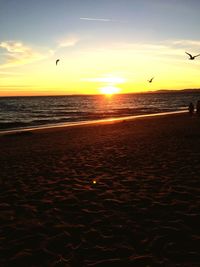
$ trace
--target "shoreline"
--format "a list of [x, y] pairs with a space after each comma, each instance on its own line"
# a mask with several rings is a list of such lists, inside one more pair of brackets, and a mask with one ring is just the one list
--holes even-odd
[[32, 127], [22, 128], [7, 130], [0, 130], [0, 136], [8, 134], [11, 134], [24, 133], [32, 131], [49, 130], [57, 128], [57, 129], [62, 128], [69, 127], [82, 126], [87, 125], [102, 124], [112, 122], [116, 122], [125, 120], [126, 121], [138, 119], [142, 118], [160, 116], [164, 116], [180, 114], [186, 113], [189, 111], [185, 110], [180, 110], [182, 111], [161, 112], [159, 113], [147, 114], [137, 115], [121, 117], [105, 119], [103, 119], [88, 121], [73, 122], [54, 124], [50, 125], [38, 126]]

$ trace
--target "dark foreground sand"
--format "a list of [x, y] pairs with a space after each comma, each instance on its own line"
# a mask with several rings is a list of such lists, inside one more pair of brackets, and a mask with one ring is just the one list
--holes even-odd
[[1, 179], [0, 194], [0, 220], [1, 224], [0, 241], [0, 266], [17, 266], [24, 267], [41, 266], [96, 267], [185, 266], [189, 267], [200, 266], [200, 118], [190, 117], [186, 114], [138, 119], [137, 120], [50, 130], [14, 135], [0, 136], [0, 175]]

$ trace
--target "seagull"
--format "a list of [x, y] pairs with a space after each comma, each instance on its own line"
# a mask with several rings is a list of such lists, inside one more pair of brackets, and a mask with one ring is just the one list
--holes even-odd
[[150, 80], [146, 80], [150, 83], [153, 81], [154, 77], [153, 76]]
[[200, 54], [199, 54], [195, 56], [193, 56], [189, 53], [185, 52], [188, 56], [189, 54], [189, 60], [193, 60], [197, 57], [200, 56]]
[[56, 66], [60, 60], [61, 59], [57, 59], [56, 62]]

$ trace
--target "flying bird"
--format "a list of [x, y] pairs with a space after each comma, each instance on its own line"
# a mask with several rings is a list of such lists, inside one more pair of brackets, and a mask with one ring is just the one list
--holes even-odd
[[200, 56], [200, 54], [196, 55], [197, 56], [192, 56], [190, 53], [186, 52], [185, 52], [188, 56], [189, 54], [189, 60], [193, 60], [197, 57]]
[[56, 62], [56, 66], [60, 60], [61, 59], [57, 59]]
[[153, 76], [150, 80], [146, 80], [150, 83], [153, 81], [154, 77]]

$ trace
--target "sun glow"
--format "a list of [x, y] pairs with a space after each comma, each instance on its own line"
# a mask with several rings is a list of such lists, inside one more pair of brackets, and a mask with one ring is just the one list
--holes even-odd
[[112, 95], [120, 92], [120, 88], [119, 88], [112, 86], [105, 86], [107, 87], [102, 87], [100, 90], [101, 93], [107, 95]]

